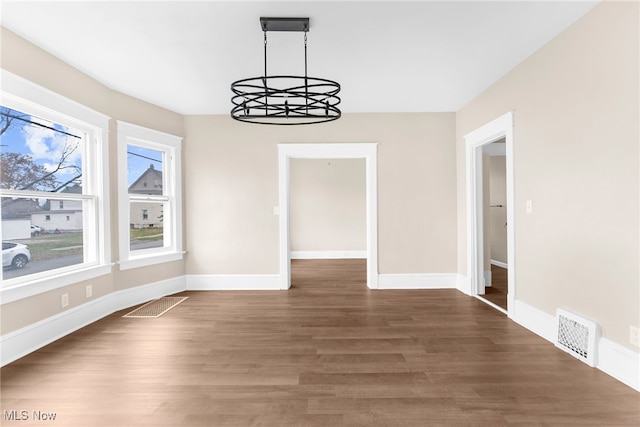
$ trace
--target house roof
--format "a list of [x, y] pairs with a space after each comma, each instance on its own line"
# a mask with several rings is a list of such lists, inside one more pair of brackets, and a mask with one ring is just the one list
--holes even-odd
[[162, 194], [162, 171], [156, 170], [152, 163], [129, 187], [128, 192], [131, 194], [137, 194], [160, 195]]
[[76, 194], [82, 194], [82, 188], [80, 185], [76, 184], [70, 186], [66, 186], [61, 192], [60, 190], [61, 193]]
[[43, 211], [39, 205], [37, 200], [31, 199], [4, 199], [1, 205], [2, 215], [2, 219], [17, 219], [30, 218], [31, 213], [38, 213]]

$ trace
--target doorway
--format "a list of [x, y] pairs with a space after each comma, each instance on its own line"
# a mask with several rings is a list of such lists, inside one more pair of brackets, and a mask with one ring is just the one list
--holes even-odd
[[[467, 269], [469, 288], [469, 294], [477, 297], [510, 317], [514, 317], [515, 291], [515, 258], [514, 233], [515, 227], [514, 216], [513, 133], [513, 113], [508, 113], [464, 136], [465, 138], [467, 186]], [[506, 307], [491, 300], [490, 294], [495, 293], [491, 286], [494, 278], [491, 269], [491, 210], [504, 209], [504, 226], [506, 233], [506, 262], [493, 262], [500, 267], [506, 267]], [[491, 152], [501, 151], [504, 156], [505, 186], [505, 201], [492, 204], [490, 194], [490, 164]]]
[[280, 225], [279, 229], [280, 239], [279, 261], [280, 269], [280, 289], [285, 290], [291, 288], [291, 255], [290, 232], [290, 159], [366, 159], [366, 254], [367, 286], [372, 289], [378, 289], [377, 232], [377, 144], [373, 143], [350, 144], [332, 143], [326, 144], [278, 144], [279, 158], [279, 205]]

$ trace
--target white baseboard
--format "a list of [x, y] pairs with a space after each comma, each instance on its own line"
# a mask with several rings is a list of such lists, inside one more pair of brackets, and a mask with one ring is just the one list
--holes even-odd
[[4, 335], [0, 339], [0, 367], [10, 363], [40, 348], [117, 311], [148, 301], [185, 290], [185, 276], [178, 277], [115, 292], [88, 302]]
[[554, 344], [557, 338], [556, 321], [556, 317], [543, 311], [529, 305], [516, 299], [514, 302], [515, 303], [513, 320], [517, 323]]
[[484, 283], [485, 287], [491, 287], [492, 285], [492, 273], [490, 270], [484, 272]]
[[[597, 368], [607, 374], [638, 391], [640, 391], [640, 353], [631, 350], [619, 344], [613, 342], [605, 338], [600, 338], [598, 342]], [[554, 316], [516, 299], [515, 304], [515, 315], [513, 320], [555, 345], [557, 334], [557, 322]]]
[[186, 290], [281, 290], [280, 278], [280, 274], [258, 275], [232, 275], [217, 274], [213, 275], [186, 275]]
[[345, 250], [347, 251], [291, 251], [290, 254], [291, 259], [367, 259], [367, 250], [361, 251]]
[[491, 259], [490, 261], [491, 265], [493, 265], [506, 269], [508, 269], [508, 264], [495, 260]]
[[426, 274], [379, 274], [378, 285], [378, 289], [456, 289], [457, 285], [457, 274], [450, 274], [446, 273], [440, 274]]
[[465, 294], [470, 296], [473, 295], [470, 282], [467, 277], [461, 274], [457, 274], [456, 277], [456, 289]]
[[621, 382], [640, 392], [640, 354], [624, 347], [605, 338], [600, 338], [598, 346], [598, 361], [597, 368]]

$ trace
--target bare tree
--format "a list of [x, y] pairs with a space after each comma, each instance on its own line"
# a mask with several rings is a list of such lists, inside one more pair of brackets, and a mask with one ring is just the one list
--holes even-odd
[[22, 114], [15, 115], [16, 112], [4, 106], [0, 106], [0, 135], [4, 134], [14, 124], [16, 120], [24, 119], [26, 116]]
[[[60, 155], [53, 167], [49, 168], [37, 164], [31, 155], [12, 152], [2, 152], [0, 158], [0, 187], [5, 189], [26, 190], [35, 190], [57, 192], [73, 183], [78, 184], [82, 176], [81, 168], [72, 162], [72, 156], [79, 146], [79, 140], [76, 136], [43, 124], [35, 122], [29, 116], [10, 109], [6, 107], [0, 107], [0, 135], [3, 134], [18, 122], [25, 122], [32, 125], [43, 127], [62, 133], [75, 138], [67, 138], [61, 150]], [[58, 181], [57, 174], [63, 171], [72, 174], [72, 178], [62, 183]]]
[[[53, 190], [56, 186], [56, 179], [42, 166], [35, 163], [31, 156], [19, 153], [10, 152], [6, 153], [0, 153], [0, 184], [1, 188], [17, 190], [29, 190], [36, 189], [48, 191]], [[37, 188], [33, 188], [37, 185]]]

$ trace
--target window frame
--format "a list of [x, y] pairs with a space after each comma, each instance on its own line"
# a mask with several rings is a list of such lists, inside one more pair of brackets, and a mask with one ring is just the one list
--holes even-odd
[[[118, 267], [122, 270], [181, 260], [184, 255], [182, 229], [182, 175], [181, 160], [182, 138], [177, 136], [122, 121], [116, 121], [118, 138], [118, 180], [119, 256]], [[128, 171], [127, 150], [128, 145], [133, 145], [163, 152], [163, 168], [162, 172], [163, 192], [161, 196], [139, 194], [133, 195], [128, 193]], [[131, 204], [137, 201], [164, 203], [167, 207], [163, 214], [163, 247], [145, 249], [130, 251], [130, 220]]]
[[90, 260], [79, 264], [18, 277], [2, 281], [0, 292], [1, 303], [4, 304], [111, 273], [111, 260], [109, 186], [108, 173], [109, 169], [108, 142], [109, 117], [61, 95], [7, 71], [2, 69], [0, 73], [2, 80], [0, 104], [9, 108], [48, 119], [81, 131], [85, 134], [83, 165], [83, 194], [76, 195], [35, 191], [7, 190], [0, 189], [1, 196], [18, 197], [45, 197], [53, 200], [70, 199], [83, 201], [83, 238], [86, 246], [85, 253]]

